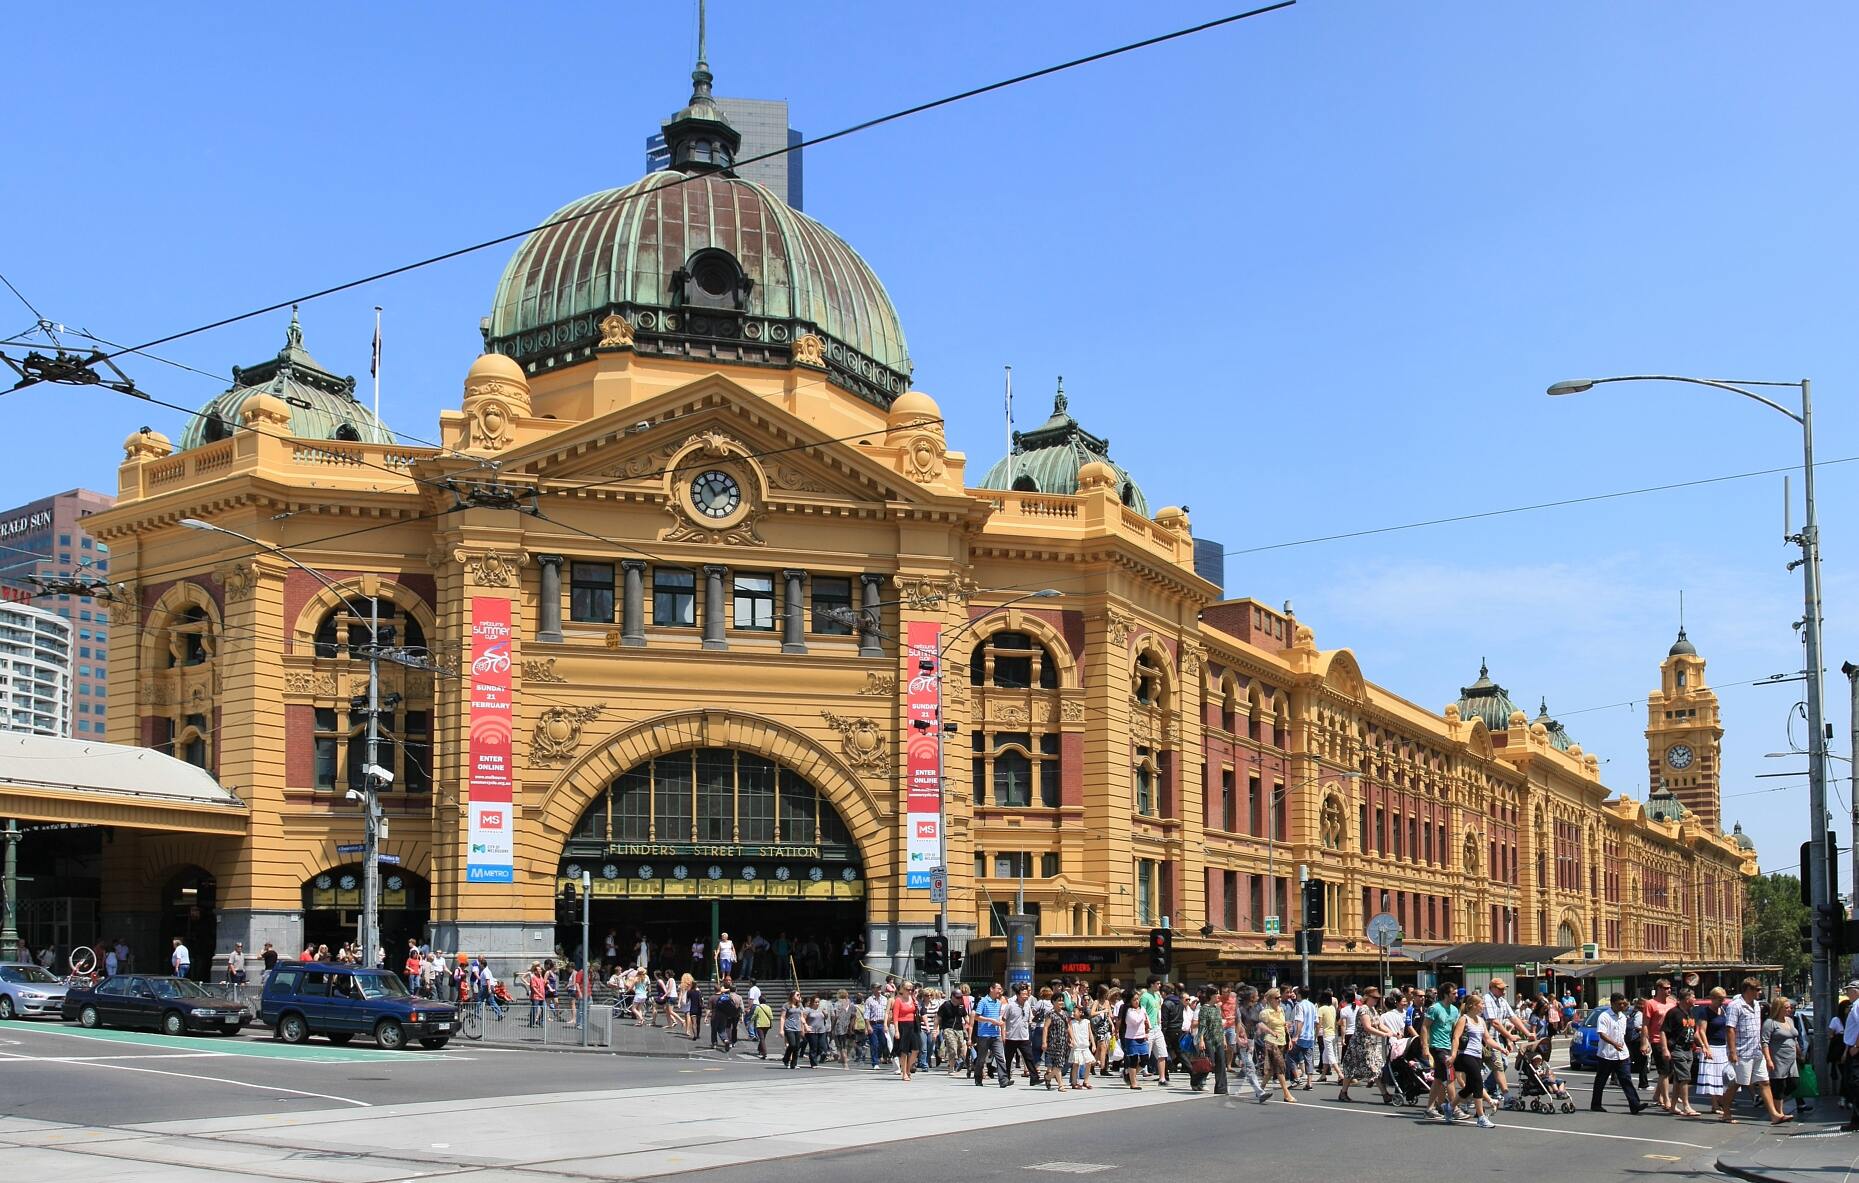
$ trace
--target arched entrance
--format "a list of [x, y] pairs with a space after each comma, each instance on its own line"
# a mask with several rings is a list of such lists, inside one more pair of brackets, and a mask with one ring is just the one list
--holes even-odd
[[[595, 960], [633, 965], [643, 937], [652, 967], [712, 976], [718, 937], [727, 932], [749, 964], [735, 975], [763, 979], [852, 977], [862, 956], [866, 920], [864, 867], [852, 831], [825, 794], [803, 774], [769, 757], [732, 747], [693, 746], [646, 758], [613, 779], [594, 796], [564, 841], [559, 887], [579, 886], [584, 871], [592, 877], [591, 930]], [[581, 939], [578, 907], [559, 916], [556, 944], [573, 958]], [[704, 942], [703, 961], [693, 964], [692, 944]]]
[[[303, 884], [304, 941], [311, 946], [327, 945], [333, 955], [344, 943], [357, 939], [362, 901], [362, 864], [346, 864], [319, 873]], [[381, 867], [380, 932], [390, 968], [401, 965], [408, 939], [423, 940], [429, 919], [430, 891], [427, 879], [397, 866]], [[279, 951], [288, 959], [299, 950]]]
[[216, 882], [213, 876], [197, 866], [189, 866], [170, 876], [162, 891], [163, 928], [160, 936], [158, 966], [144, 972], [166, 973], [172, 948], [171, 938], [179, 937], [188, 950], [191, 958], [189, 976], [198, 980], [209, 980], [216, 954], [217, 922]]

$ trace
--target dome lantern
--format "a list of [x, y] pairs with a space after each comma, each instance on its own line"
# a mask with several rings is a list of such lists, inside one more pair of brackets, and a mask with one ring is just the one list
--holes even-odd
[[1095, 487], [1102, 477], [1093, 465], [1102, 465], [1114, 473], [1117, 496], [1123, 504], [1147, 516], [1149, 512], [1145, 496], [1129, 473], [1108, 456], [1109, 440], [1086, 431], [1069, 413], [1069, 402], [1060, 377], [1050, 417], [1036, 429], [1013, 433], [1013, 452], [988, 470], [979, 487], [986, 489], [1075, 495], [1083, 487]]
[[729, 122], [712, 94], [713, 77], [707, 63], [707, 35], [705, 4], [698, 0], [699, 30], [697, 60], [691, 76], [693, 87], [688, 104], [661, 125], [673, 169], [682, 173], [721, 172], [731, 175], [742, 138]]
[[[188, 421], [177, 447], [181, 451], [228, 438], [248, 422], [244, 412], [254, 395], [268, 395], [288, 409], [288, 426], [279, 425], [279, 433], [302, 439], [378, 443], [393, 443], [392, 434], [354, 397], [356, 378], [338, 377], [319, 364], [303, 347], [303, 330], [294, 306], [284, 346], [275, 356], [250, 367], [233, 367], [231, 387], [210, 401]], [[264, 422], [272, 422], [276, 415], [261, 416]], [[276, 411], [269, 403], [259, 403], [270, 412]]]

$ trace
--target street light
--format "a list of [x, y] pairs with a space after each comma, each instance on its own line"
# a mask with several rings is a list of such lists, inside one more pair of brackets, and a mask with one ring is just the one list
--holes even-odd
[[[379, 665], [381, 654], [379, 612], [379, 599], [372, 596], [368, 618], [370, 628], [366, 757], [363, 780], [364, 834], [363, 910], [360, 928], [361, 964], [374, 966], [379, 944], [380, 879], [379, 874], [379, 828], [381, 818], [377, 784], [379, 773]], [[179, 524], [185, 528], [227, 535], [241, 540], [289, 562], [327, 587], [354, 614], [360, 616], [356, 606], [329, 577], [278, 547], [232, 529], [196, 518], [183, 518]]]
[[[1811, 381], [1731, 381], [1672, 375], [1630, 375], [1557, 382], [1546, 389], [1551, 397], [1581, 393], [1605, 383], [1654, 381], [1687, 383], [1722, 390], [1748, 398], [1782, 414], [1802, 428], [1805, 523], [1800, 533], [1787, 539], [1801, 547], [1801, 558], [1788, 566], [1803, 569], [1804, 618], [1799, 623], [1805, 646], [1809, 735], [1810, 825], [1810, 897], [1817, 909], [1834, 900], [1834, 885], [1828, 881], [1826, 853], [1827, 738], [1822, 716], [1823, 688], [1819, 541], [1815, 498]], [[1813, 961], [1813, 997], [1817, 1015], [1829, 1015], [1833, 1008], [1832, 960], [1824, 943], [1817, 941]], [[1748, 387], [1795, 388], [1801, 392], [1798, 412]], [[1814, 1029], [1813, 1061], [1825, 1071], [1827, 1048], [1824, 1023]], [[1855, 881], [1859, 883], [1859, 850], [1855, 850]]]

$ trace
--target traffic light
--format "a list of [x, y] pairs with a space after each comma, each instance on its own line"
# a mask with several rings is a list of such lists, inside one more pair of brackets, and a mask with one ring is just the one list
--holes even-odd
[[1819, 906], [1815, 911], [1814, 919], [1815, 941], [1826, 949], [1829, 959], [1836, 960], [1842, 956], [1842, 946], [1846, 927], [1844, 907], [1836, 903]]
[[1321, 880], [1313, 878], [1302, 882], [1302, 927], [1306, 929], [1321, 929], [1325, 927], [1325, 883]]
[[1323, 930], [1319, 928], [1302, 928], [1297, 933], [1297, 951], [1302, 954], [1315, 956], [1322, 953], [1323, 945]]
[[949, 972], [953, 973], [958, 971], [962, 968], [964, 961], [964, 953], [960, 950], [952, 949], [948, 953], [948, 964]]
[[949, 971], [949, 941], [947, 936], [940, 934], [932, 934], [926, 939], [923, 963], [923, 971], [926, 976], [939, 977]]
[[1803, 921], [1798, 924], [1799, 950], [1804, 954], [1812, 955], [1814, 949], [1814, 925], [1808, 921]]
[[1150, 972], [1158, 976], [1166, 976], [1170, 974], [1172, 965], [1172, 930], [1165, 928], [1155, 928], [1150, 930], [1149, 939], [1149, 950]]
[[567, 924], [578, 923], [580, 918], [579, 895], [576, 885], [571, 882], [563, 886], [561, 893], [558, 897], [556, 907], [557, 924]]

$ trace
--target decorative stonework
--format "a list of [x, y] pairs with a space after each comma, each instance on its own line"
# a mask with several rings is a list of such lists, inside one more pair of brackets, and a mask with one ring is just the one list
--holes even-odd
[[897, 676], [868, 672], [866, 686], [855, 693], [863, 696], [882, 697], [888, 698], [895, 697], [897, 688]]
[[804, 471], [785, 464], [775, 463], [768, 470], [770, 487], [780, 490], [811, 493], [829, 493], [833, 490]]
[[889, 742], [877, 724], [871, 718], [849, 718], [822, 709], [821, 714], [827, 724], [842, 735], [841, 750], [849, 765], [862, 776], [870, 777], [887, 775], [890, 770]]
[[333, 672], [302, 671], [289, 671], [284, 674], [286, 694], [307, 695], [317, 697], [335, 697], [338, 691], [337, 678]]
[[483, 587], [516, 587], [519, 581], [518, 571], [526, 560], [522, 554], [510, 554], [499, 552], [487, 552], [477, 553], [458, 551], [454, 554], [455, 560], [465, 565], [472, 582]]
[[570, 760], [580, 743], [583, 725], [599, 717], [607, 709], [604, 703], [582, 707], [551, 707], [541, 712], [532, 734], [530, 760], [532, 764], [562, 764]]
[[171, 700], [169, 684], [164, 680], [152, 680], [143, 684], [140, 696], [142, 702], [149, 705], [162, 706], [168, 705]]
[[1183, 640], [1180, 645], [1180, 658], [1183, 681], [1187, 683], [1198, 677], [1205, 661], [1205, 648], [1198, 642], [1190, 640]]
[[257, 563], [248, 560], [226, 564], [216, 569], [215, 574], [220, 581], [226, 602], [238, 602], [249, 598], [256, 587], [260, 571]]
[[900, 467], [903, 475], [920, 484], [928, 484], [940, 478], [944, 472], [944, 449], [939, 438], [926, 433], [914, 436], [906, 442], [900, 454]]
[[944, 607], [946, 602], [965, 603], [981, 589], [973, 579], [961, 576], [943, 579], [897, 575], [892, 578], [900, 593], [900, 599], [906, 608], [918, 611], [932, 611]]
[[810, 332], [804, 332], [795, 338], [792, 348], [793, 361], [797, 364], [817, 368], [825, 368], [824, 352], [825, 342], [821, 337]]
[[668, 444], [656, 450], [633, 457], [608, 470], [604, 475], [622, 479], [633, 479], [664, 476], [669, 467], [671, 458], [681, 448], [681, 444]]
[[685, 510], [679, 498], [673, 497], [665, 507], [674, 523], [659, 533], [657, 541], [666, 542], [693, 541], [715, 545], [763, 547], [768, 544], [756, 529], [759, 512], [752, 510], [738, 522], [726, 527], [712, 528], [693, 520]]
[[618, 348], [630, 348], [634, 343], [634, 327], [626, 318], [617, 312], [612, 312], [602, 319], [598, 325], [601, 335], [597, 348], [605, 349]]
[[533, 682], [550, 683], [565, 683], [566, 679], [555, 671], [556, 658], [551, 658], [525, 660], [522, 664], [522, 672], [524, 680]]
[[1106, 609], [1106, 624], [1108, 640], [1114, 646], [1123, 646], [1127, 644], [1132, 631], [1137, 623], [1132, 616], [1114, 609]]
[[1082, 702], [1075, 700], [1063, 700], [1061, 704], [1061, 721], [1068, 723], [1082, 723], [1085, 718], [1085, 708]]
[[1333, 850], [1343, 849], [1345, 828], [1343, 809], [1341, 801], [1335, 794], [1326, 797], [1322, 808], [1321, 825], [1321, 836], [1324, 847]]
[[509, 404], [498, 398], [486, 398], [474, 401], [470, 409], [470, 439], [467, 447], [477, 450], [498, 451], [512, 444], [515, 438], [512, 428], [513, 412]]
[[140, 614], [139, 608], [140, 592], [138, 585], [132, 581], [113, 583], [108, 597], [109, 603], [109, 617], [111, 625], [133, 627], [139, 622]]

